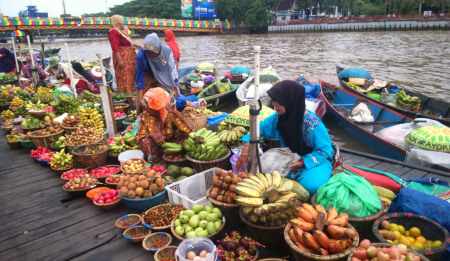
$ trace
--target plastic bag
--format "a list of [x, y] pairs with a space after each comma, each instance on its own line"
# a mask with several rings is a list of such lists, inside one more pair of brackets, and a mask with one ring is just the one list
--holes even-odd
[[441, 166], [445, 168], [450, 169], [450, 153], [433, 151], [423, 149], [414, 147], [406, 152], [406, 163], [413, 165], [417, 165], [425, 167], [431, 167], [435, 165]]
[[348, 176], [344, 173], [339, 173], [339, 174], [332, 176], [328, 182], [317, 190], [317, 203], [322, 205], [325, 209], [329, 209], [332, 205], [339, 213], [346, 212], [351, 217], [363, 217], [372, 215], [379, 211], [382, 206], [379, 198], [376, 192], [370, 183], [365, 178], [357, 176]]
[[[232, 169], [235, 174], [238, 174], [239, 172], [236, 168], [236, 164], [239, 157], [242, 151], [243, 147], [242, 145], [241, 147], [235, 148], [231, 148], [232, 154], [233, 154], [231, 158], [230, 157], [230, 162], [232, 166]], [[264, 153], [263, 152], [260, 147], [259, 150], [259, 154], [260, 156]], [[247, 169], [248, 165], [246, 162], [244, 168]], [[239, 171], [243, 171], [245, 170], [241, 170]]]
[[299, 161], [301, 157], [296, 153], [292, 153], [289, 148], [276, 148], [266, 151], [261, 157], [261, 165], [263, 173], [272, 173], [277, 170], [284, 178], [289, 174], [290, 170], [290, 165], [294, 163]]
[[350, 119], [354, 121], [361, 122], [373, 122], [374, 120], [373, 116], [370, 109], [367, 104], [363, 103], [361, 103], [356, 106], [356, 107], [352, 109]]

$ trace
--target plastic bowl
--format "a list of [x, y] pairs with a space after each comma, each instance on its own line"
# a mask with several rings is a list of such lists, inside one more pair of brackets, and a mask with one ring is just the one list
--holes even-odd
[[165, 190], [163, 191], [157, 195], [153, 196], [149, 198], [137, 199], [131, 199], [124, 197], [119, 193], [120, 197], [124, 200], [125, 205], [131, 210], [136, 212], [139, 213], [152, 207], [161, 204], [162, 201], [167, 198], [167, 190]]
[[128, 160], [131, 159], [137, 158], [144, 159], [144, 153], [140, 150], [129, 150], [124, 152], [123, 152], [119, 154], [118, 159], [121, 165]]
[[19, 137], [18, 141], [19, 141], [22, 147], [22, 148], [27, 149], [29, 150], [34, 149], [36, 148], [33, 142], [33, 141], [30, 140], [26, 141], [22, 141], [21, 137]]
[[38, 159], [41, 157], [39, 156], [37, 156], [36, 161], [38, 161], [42, 166], [46, 167], [50, 166], [48, 162], [49, 161], [43, 160]]
[[111, 189], [107, 187], [96, 187], [96, 188], [89, 190], [86, 194], [87, 197], [92, 200], [94, 196], [98, 193], [100, 193], [105, 191], [109, 191]]

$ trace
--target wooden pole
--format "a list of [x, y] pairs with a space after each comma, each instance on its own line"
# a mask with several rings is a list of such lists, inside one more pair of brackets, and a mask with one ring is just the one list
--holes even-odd
[[117, 131], [116, 124], [115, 120], [113, 116], [114, 115], [112, 105], [113, 103], [110, 91], [106, 82], [105, 71], [100, 53], [96, 54], [99, 59], [99, 64], [101, 69], [102, 79], [102, 84], [100, 84], [100, 92], [102, 100], [103, 108], [104, 111], [106, 124], [108, 132], [108, 136], [111, 137], [115, 136], [115, 135]]
[[19, 86], [21, 85], [20, 72], [20, 70], [18, 62], [18, 58], [16, 54], [15, 41], [14, 36], [11, 37], [12, 41], [13, 48], [13, 52], [15, 59], [16, 69], [16, 73], [18, 80]]
[[[260, 71], [260, 46], [254, 46], [255, 57], [254, 58], [255, 66], [254, 85], [255, 83], [254, 99], [250, 106], [250, 149], [249, 153], [250, 163], [250, 173], [258, 173], [258, 167], [260, 165], [259, 158], [259, 143], [258, 143], [260, 139], [259, 134], [260, 134], [259, 127], [259, 93]], [[253, 112], [257, 111], [257, 113], [251, 113]]]
[[70, 58], [69, 52], [68, 45], [67, 43], [63, 44], [65, 45], [67, 57], [69, 70], [70, 73], [71, 87], [73, 91], [74, 97], [77, 97], [76, 87], [75, 87], [73, 74], [72, 67], [71, 63]]
[[32, 76], [35, 90], [37, 88], [38, 82], [38, 77], [35, 64], [34, 57], [34, 51], [32, 49], [29, 35], [27, 35], [27, 40], [29, 48], [30, 58], [31, 56], [32, 68]]

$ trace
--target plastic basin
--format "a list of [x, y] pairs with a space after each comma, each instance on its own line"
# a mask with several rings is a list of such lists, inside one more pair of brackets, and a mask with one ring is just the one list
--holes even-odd
[[128, 160], [130, 159], [137, 158], [144, 159], [144, 153], [140, 150], [130, 150], [123, 152], [120, 155], [119, 153], [118, 159], [120, 163], [121, 164], [122, 164]]
[[164, 191], [155, 196], [149, 198], [139, 199], [131, 199], [124, 197], [119, 193], [120, 196], [123, 200], [125, 204], [129, 209], [138, 213], [142, 213], [141, 212], [150, 208], [157, 205], [161, 204], [163, 200], [167, 198], [167, 190], [164, 190]]

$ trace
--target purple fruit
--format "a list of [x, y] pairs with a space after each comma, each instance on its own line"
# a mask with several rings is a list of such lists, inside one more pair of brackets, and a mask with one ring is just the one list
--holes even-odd
[[245, 249], [249, 249], [250, 245], [250, 244], [249, 240], [245, 237], [242, 237], [239, 241], [239, 245], [244, 247]]

